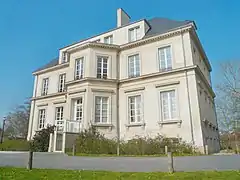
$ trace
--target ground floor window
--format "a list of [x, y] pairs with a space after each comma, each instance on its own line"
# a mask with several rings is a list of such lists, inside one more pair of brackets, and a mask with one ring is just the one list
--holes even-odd
[[109, 102], [109, 98], [107, 97], [96, 96], [95, 99], [95, 123], [107, 123], [108, 121], [108, 112]]

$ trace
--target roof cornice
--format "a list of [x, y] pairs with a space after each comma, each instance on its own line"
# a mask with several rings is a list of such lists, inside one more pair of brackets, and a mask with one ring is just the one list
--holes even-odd
[[66, 52], [72, 52], [78, 50], [80, 50], [93, 47], [104, 48], [109, 49], [113, 49], [118, 50], [120, 49], [119, 45], [110, 44], [102, 43], [91, 42], [87, 42], [83, 44], [78, 45], [80, 46], [75, 46], [66, 50]]
[[59, 64], [55, 66], [48, 68], [38, 71], [36, 71], [31, 74], [36, 75], [37, 75], [45, 73], [56, 70], [64, 68], [69, 66], [69, 62], [64, 63], [60, 64]]
[[167, 32], [159, 35], [155, 35], [147, 38], [136, 41], [122, 45], [120, 45], [120, 49], [123, 50], [132, 48], [140, 46], [145, 44], [150, 43], [163, 39], [171, 37], [179, 34], [182, 33], [190, 31], [194, 26], [193, 24], [187, 24], [189, 25], [182, 26], [180, 27]]

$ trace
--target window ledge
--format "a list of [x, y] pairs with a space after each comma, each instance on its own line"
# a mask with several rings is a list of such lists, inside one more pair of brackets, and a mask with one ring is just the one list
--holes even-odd
[[135, 127], [139, 126], [143, 127], [146, 126], [146, 123], [129, 123], [131, 124], [126, 124], [124, 125], [128, 128], [131, 127]]
[[95, 124], [97, 123], [93, 124], [92, 125], [92, 126], [97, 127], [105, 127], [109, 129], [109, 131], [111, 131], [113, 127], [113, 124], [107, 123], [103, 123]]
[[113, 127], [113, 124], [107, 123], [100, 123], [98, 124], [92, 124], [92, 126], [99, 127]]
[[159, 121], [158, 123], [161, 127], [166, 124], [177, 124], [179, 128], [180, 127], [181, 127], [182, 120], [168, 120], [164, 121]]

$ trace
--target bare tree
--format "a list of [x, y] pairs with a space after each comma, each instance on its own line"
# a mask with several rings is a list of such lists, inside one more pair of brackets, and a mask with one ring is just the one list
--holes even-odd
[[221, 74], [219, 75], [220, 81], [220, 82], [222, 82], [217, 85], [217, 89], [216, 106], [217, 114], [221, 130], [228, 131], [228, 132], [233, 131], [239, 130], [240, 124], [240, 62], [227, 62], [222, 64], [221, 65]]
[[28, 124], [30, 113], [30, 102], [28, 101], [21, 105], [20, 105], [13, 109], [13, 111], [8, 113], [8, 114], [6, 117], [6, 129], [5, 134], [12, 137], [16, 137], [27, 138], [28, 128]]

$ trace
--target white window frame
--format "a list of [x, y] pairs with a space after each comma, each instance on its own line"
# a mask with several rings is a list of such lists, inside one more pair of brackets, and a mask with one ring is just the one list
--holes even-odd
[[[131, 28], [128, 30], [128, 41], [131, 42], [135, 41], [140, 39], [140, 26], [135, 27]], [[133, 32], [133, 37], [131, 37], [131, 32]]]
[[[109, 60], [109, 57], [105, 56], [97, 56], [97, 60], [96, 67], [97, 65], [97, 70], [96, 75], [97, 73], [97, 78], [103, 79], [107, 79], [108, 77]], [[108, 68], [104, 68], [104, 60], [108, 61], [107, 62], [107, 67]], [[100, 71], [101, 71], [99, 75], [98, 71], [99, 67], [98, 66], [99, 62], [101, 63]], [[104, 69], [106, 69], [107, 72], [105, 73], [104, 74]]]
[[[160, 107], [161, 116], [161, 120], [164, 121], [179, 120], [179, 115], [178, 96], [178, 92], [176, 88], [172, 88], [170, 89], [165, 89], [158, 92], [159, 93]], [[167, 98], [168, 104], [169, 105], [170, 105], [169, 107], [168, 105], [168, 114], [169, 118], [167, 119], [164, 118], [164, 110], [163, 106], [162, 93], [170, 93], [172, 91], [176, 92], [175, 93], [175, 109], [176, 107], [175, 117], [173, 117], [171, 110], [171, 105], [169, 96], [171, 95], [168, 94], [168, 100]]]
[[113, 44], [113, 35], [109, 35], [109, 36], [104, 37], [104, 43], [109, 44]]
[[[173, 59], [172, 46], [170, 45], [166, 45], [168, 46], [159, 47], [158, 50], [158, 54], [157, 52], [158, 57], [159, 71], [161, 72], [165, 71], [169, 71], [173, 69]], [[168, 60], [167, 53], [167, 48], [169, 48], [170, 54], [170, 61]], [[164, 59], [161, 59], [160, 51], [163, 50], [164, 52]], [[165, 66], [163, 67], [161, 67], [161, 62], [164, 61]], [[170, 67], [169, 65], [170, 62]]]
[[41, 95], [43, 96], [48, 94], [49, 78], [44, 78], [42, 81], [42, 88]]
[[38, 114], [38, 130], [44, 129], [45, 128], [46, 114], [46, 109], [39, 109]]
[[62, 52], [62, 57], [61, 62], [63, 63], [67, 62], [67, 52]]
[[[129, 55], [128, 58], [128, 78], [130, 78], [139, 77], [141, 74], [141, 65], [140, 54], [135, 54], [133, 55]], [[134, 63], [133, 68], [133, 72], [131, 72], [130, 59], [130, 58], [134, 58], [133, 63]], [[138, 61], [139, 69], [139, 73], [137, 70], [137, 58], [136, 58], [138, 55], [138, 59], [139, 63]]]
[[80, 79], [82, 79], [83, 78], [84, 68], [83, 69], [84, 63], [84, 57], [80, 57], [82, 58], [77, 58], [75, 61], [75, 80]]
[[60, 74], [59, 77], [59, 81], [58, 92], [64, 92], [66, 90], [65, 87], [66, 77], [66, 73], [62, 73], [64, 74]]
[[58, 131], [62, 131], [63, 129], [63, 119], [64, 107], [63, 106], [59, 106], [55, 108], [55, 124], [57, 128]]
[[[73, 100], [73, 115], [74, 121], [84, 122], [83, 121], [83, 117], [84, 109], [83, 102], [83, 98], [82, 96]], [[77, 111], [78, 113], [79, 111], [79, 117], [78, 115]]]
[[[110, 116], [111, 112], [110, 114], [111, 108], [111, 98], [110, 96], [102, 95], [95, 95], [94, 98], [94, 122], [92, 123], [97, 124], [109, 124], [110, 122]], [[106, 122], [103, 122], [103, 98], [107, 98], [107, 108], [104, 110], [107, 110], [107, 114], [105, 115], [107, 115], [106, 119], [107, 118]], [[96, 109], [97, 98], [101, 98], [100, 99], [101, 102], [99, 112], [100, 110], [99, 118], [99, 122], [96, 121], [97, 113], [96, 115], [97, 107]]]
[[[128, 120], [128, 124], [139, 124], [143, 123], [143, 97], [142, 93], [137, 93], [129, 95], [127, 97], [127, 108]], [[130, 100], [131, 98], [135, 98], [135, 99], [134, 104], [135, 109], [134, 110], [134, 116], [131, 116], [131, 107]], [[137, 109], [138, 110], [136, 107], [138, 106], [137, 101], [136, 97], [137, 98], [138, 97], [140, 97], [140, 114], [137, 113]], [[131, 119], [131, 117], [134, 117], [135, 121], [132, 122]], [[140, 119], [138, 122], [138, 117], [140, 117]]]

